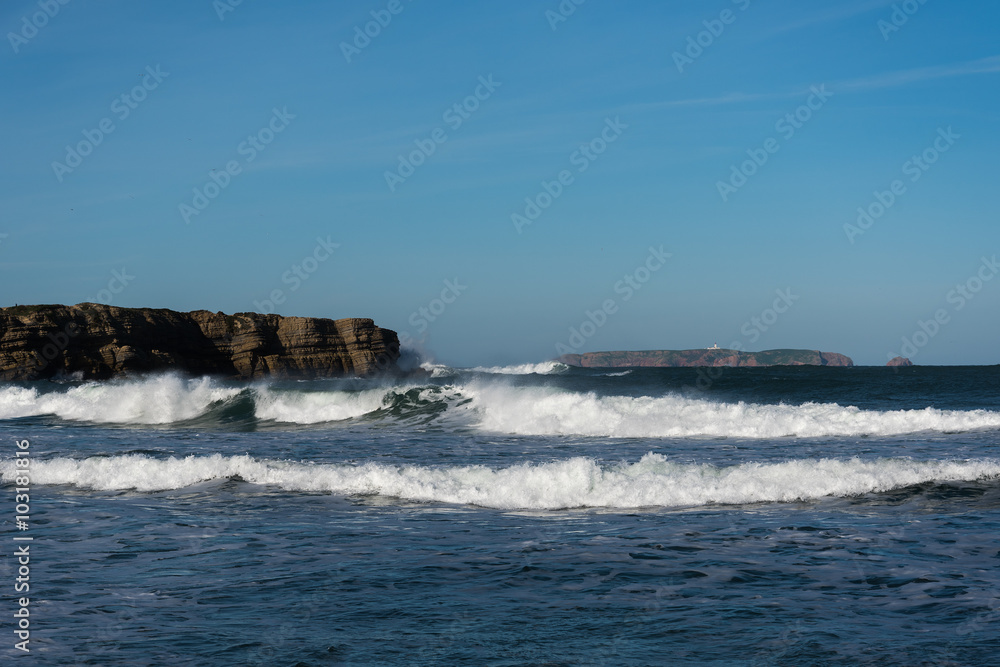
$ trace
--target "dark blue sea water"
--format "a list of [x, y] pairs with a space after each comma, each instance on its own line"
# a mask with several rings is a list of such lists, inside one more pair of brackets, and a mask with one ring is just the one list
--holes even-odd
[[[694, 369], [572, 370], [553, 364], [463, 371], [435, 365], [408, 381], [352, 380], [243, 385], [212, 379], [169, 376], [101, 383], [0, 384], [0, 467], [4, 482], [4, 664], [89, 665], [1000, 665], [1000, 368], [807, 368], [725, 369], [715, 378]], [[30, 542], [30, 657], [14, 648], [15, 535]], [[15, 441], [30, 440], [30, 528], [15, 530]]]

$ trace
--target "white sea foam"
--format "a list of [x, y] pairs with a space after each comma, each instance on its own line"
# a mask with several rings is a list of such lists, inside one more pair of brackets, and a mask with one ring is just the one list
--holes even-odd
[[545, 361], [545, 362], [514, 365], [506, 366], [474, 367], [466, 370], [473, 372], [490, 374], [513, 375], [539, 374], [541, 375], [562, 373], [569, 368], [567, 365], [557, 361]]
[[574, 435], [620, 437], [681, 437], [690, 436], [768, 438], [790, 436], [807, 437], [905, 434], [926, 431], [957, 432], [988, 428], [1000, 428], [1000, 413], [982, 410], [960, 411], [934, 409], [883, 411], [866, 410], [830, 403], [808, 403], [801, 405], [737, 403], [723, 403], [674, 395], [654, 397], [601, 396], [595, 394], [564, 391], [556, 388], [513, 387], [500, 384], [480, 383], [463, 387], [462, 392], [473, 399], [469, 407], [478, 413], [478, 427], [483, 430], [523, 435]]
[[[327, 464], [315, 464], [257, 459], [247, 456], [189, 456], [185, 458], [157, 459], [142, 455], [32, 461], [33, 484], [66, 484], [88, 489], [154, 491], [183, 488], [204, 481], [237, 477], [248, 483], [275, 486], [289, 492], [328, 492], [339, 495], [373, 495], [410, 500], [475, 505], [500, 509], [556, 509], [582, 507], [630, 508], [783, 502], [881, 492], [927, 482], [1000, 480], [1000, 459], [915, 461], [910, 459], [807, 459], [776, 463], [747, 463], [727, 467], [672, 463], [661, 454], [649, 453], [636, 462], [602, 466], [592, 459], [581, 457], [546, 463], [526, 463], [504, 468], [479, 466], [445, 467]], [[12, 482], [16, 473], [12, 460], [0, 462], [4, 482]]]
[[430, 362], [421, 363], [421, 368], [431, 373], [431, 377], [438, 378], [455, 376], [462, 372], [503, 375], [522, 375], [537, 374], [542, 375], [562, 373], [568, 369], [567, 365], [557, 361], [547, 361], [538, 363], [532, 363], [504, 366], [480, 366], [469, 368], [456, 368]]
[[436, 378], [453, 376], [457, 374], [457, 370], [442, 364], [437, 364], [430, 362], [424, 362], [420, 364], [420, 368], [431, 373], [431, 377]]
[[261, 386], [254, 389], [255, 414], [259, 419], [304, 424], [310, 424], [344, 420], [361, 416], [381, 408], [388, 389], [375, 389], [351, 392], [345, 391], [311, 391], [307, 392], [275, 390], [266, 386]]
[[[783, 404], [727, 403], [676, 395], [650, 396], [602, 396], [592, 392], [575, 392], [556, 387], [513, 386], [500, 377], [477, 379], [421, 390], [419, 401], [445, 401], [449, 405], [443, 414], [484, 431], [524, 435], [572, 435], [614, 437], [733, 437], [754, 438], [850, 436], [885, 436], [927, 431], [954, 432], [1000, 428], [1000, 412], [981, 410], [962, 411], [933, 409], [878, 411], [829, 403]], [[16, 386], [0, 387], [0, 419], [52, 414], [65, 420], [129, 424], [163, 424], [191, 419], [206, 413], [215, 403], [237, 396], [242, 389], [207, 378], [185, 379], [172, 374], [144, 379], [64, 386], [48, 392]], [[309, 391], [258, 384], [251, 390], [256, 418], [286, 423], [314, 424], [356, 418], [382, 408], [391, 394], [405, 392], [415, 386], [378, 387], [351, 391]], [[414, 406], [400, 405], [403, 415]]]
[[0, 419], [45, 415], [54, 415], [67, 420], [109, 423], [162, 424], [194, 418], [204, 413], [213, 403], [233, 397], [239, 393], [239, 389], [220, 386], [209, 378], [183, 379], [175, 375], [163, 375], [142, 380], [89, 383], [54, 392], [40, 393], [37, 389], [12, 386], [0, 388]]

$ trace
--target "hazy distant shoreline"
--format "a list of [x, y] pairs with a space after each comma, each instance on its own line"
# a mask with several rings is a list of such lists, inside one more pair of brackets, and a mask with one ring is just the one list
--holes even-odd
[[760, 367], [783, 365], [854, 367], [853, 359], [842, 354], [812, 350], [780, 349], [752, 352], [718, 348], [685, 350], [610, 351], [563, 355], [557, 360], [570, 366], [599, 368], [650, 367]]

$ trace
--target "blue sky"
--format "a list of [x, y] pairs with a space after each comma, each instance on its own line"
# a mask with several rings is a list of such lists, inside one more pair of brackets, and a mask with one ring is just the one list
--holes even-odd
[[[862, 364], [880, 364], [901, 351], [923, 364], [999, 363], [995, 333], [1000, 325], [1000, 281], [990, 260], [1000, 251], [997, 175], [1000, 150], [1000, 6], [991, 2], [782, 1], [490, 3], [422, 0], [280, 3], [51, 1], [6, 3], [0, 12], [3, 142], [0, 236], [1, 305], [94, 301], [182, 310], [266, 311], [276, 290], [283, 315], [371, 318], [406, 335], [438, 360], [455, 366], [544, 360], [562, 351], [690, 348], [737, 343], [749, 350], [789, 347], [841, 352]], [[875, 214], [858, 227], [859, 207]]]

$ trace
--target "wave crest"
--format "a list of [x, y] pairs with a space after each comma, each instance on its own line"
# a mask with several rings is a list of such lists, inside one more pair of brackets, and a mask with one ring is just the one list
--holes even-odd
[[525, 375], [532, 374], [545, 375], [562, 373], [568, 370], [569, 366], [557, 361], [544, 361], [546, 362], [521, 364], [517, 365], [484, 367], [474, 367], [466, 370], [472, 372], [488, 374], [513, 375]]
[[457, 376], [463, 373], [471, 373], [501, 375], [547, 375], [563, 373], [568, 370], [569, 366], [557, 361], [547, 361], [538, 363], [531, 363], [503, 366], [478, 366], [470, 368], [456, 368], [430, 362], [421, 363], [421, 368], [430, 373], [432, 378], [444, 378]]
[[[991, 480], [1000, 478], [1000, 458], [963, 461], [892, 459], [807, 459], [776, 463], [746, 463], [727, 467], [673, 463], [660, 454], [648, 453], [637, 462], [605, 465], [584, 457], [539, 464], [526, 463], [503, 468], [479, 466], [434, 467], [414, 466], [320, 464], [255, 459], [248, 456], [197, 456], [157, 459], [142, 455], [42, 460], [32, 462], [32, 477], [35, 484], [68, 485], [97, 490], [134, 490], [146, 492], [178, 489], [211, 480], [237, 477], [248, 483], [275, 486], [287, 491], [327, 492], [339, 495], [372, 495], [418, 501], [473, 505], [505, 510], [532, 509], [668, 507], [801, 501], [826, 497], [845, 497], [888, 491], [923, 483]], [[4, 482], [12, 482], [17, 473], [11, 460], [0, 462]]]
[[15, 386], [0, 388], [0, 419], [47, 415], [55, 415], [65, 420], [128, 424], [164, 424], [189, 420], [204, 414], [213, 404], [232, 398], [240, 393], [240, 389], [220, 386], [209, 378], [183, 379], [175, 375], [164, 375], [136, 381], [91, 382], [56, 392], [41, 393], [35, 388], [25, 388]]
[[1000, 428], [1000, 413], [983, 410], [959, 411], [934, 409], [885, 411], [863, 410], [853, 406], [844, 407], [834, 403], [791, 405], [784, 404], [722, 403], [673, 395], [658, 397], [600, 396], [592, 392], [568, 392], [552, 388], [506, 387], [501, 385], [481, 384], [463, 389], [480, 413], [479, 429], [521, 435], [571, 435], [617, 437], [690, 437], [694, 436], [759, 438], [879, 435], [894, 435], [927, 431], [959, 432], [987, 428]]
[[261, 386], [254, 389], [254, 412], [258, 419], [288, 423], [309, 424], [346, 420], [368, 414], [381, 408], [389, 392], [384, 389], [374, 389], [358, 391], [287, 391]]
[[546, 380], [544, 386], [525, 386], [501, 377], [480, 374], [441, 383], [372, 386], [369, 382], [295, 385], [282, 384], [232, 385], [208, 378], [188, 379], [170, 375], [134, 380], [54, 386], [43, 392], [38, 387], [0, 386], [0, 419], [52, 415], [65, 420], [103, 424], [150, 425], [175, 423], [200, 426], [233, 418], [292, 424], [330, 423], [360, 418], [383, 420], [441, 420], [486, 432], [530, 436], [584, 436], [622, 438], [724, 437], [747, 438], [887, 436], [924, 432], [962, 432], [1000, 428], [1000, 412], [984, 410], [946, 410], [931, 408], [903, 410], [866, 410], [834, 403], [772, 404], [715, 401], [672, 394], [656, 396], [601, 395], [595, 392], [571, 391]]

